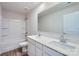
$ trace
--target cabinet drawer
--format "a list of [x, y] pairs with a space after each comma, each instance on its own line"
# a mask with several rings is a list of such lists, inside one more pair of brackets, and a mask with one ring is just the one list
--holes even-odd
[[42, 47], [43, 45], [38, 42], [36, 42], [36, 47], [39, 47], [37, 48], [42, 49]]
[[62, 56], [64, 55], [60, 53], [47, 47], [45, 46], [43, 46], [43, 51], [49, 55], [52, 56]]
[[28, 37], [28, 42], [29, 42], [35, 45], [37, 43], [35, 41], [29, 38]]

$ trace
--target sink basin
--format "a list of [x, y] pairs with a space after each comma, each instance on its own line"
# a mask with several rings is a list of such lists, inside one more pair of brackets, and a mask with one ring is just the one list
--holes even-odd
[[[47, 43], [52, 41], [52, 39], [49, 39], [49, 37], [45, 37], [45, 36], [36, 36], [37, 39], [36, 40], [37, 40], [44, 43]], [[54, 39], [53, 40], [54, 40]]]
[[48, 43], [51, 45], [54, 45], [60, 48], [68, 51], [72, 51], [73, 52], [75, 48], [75, 46], [73, 46], [67, 43], [57, 42], [59, 41], [53, 41]]

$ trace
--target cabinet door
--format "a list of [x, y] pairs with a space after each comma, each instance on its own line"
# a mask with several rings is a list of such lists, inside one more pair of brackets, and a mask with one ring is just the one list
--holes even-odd
[[42, 50], [40, 48], [36, 47], [36, 56], [42, 56]]
[[28, 42], [28, 52], [29, 56], [35, 56], [35, 45], [31, 44], [33, 43]]
[[47, 54], [48, 53], [43, 52], [43, 56], [51, 56]]
[[47, 54], [50, 56], [62, 56], [64, 55], [56, 51], [45, 46], [43, 46], [43, 52], [44, 56], [46, 51], [46, 55]]
[[36, 42], [36, 56], [42, 56], [43, 51], [42, 50], [43, 48], [42, 47], [43, 45], [38, 42]]

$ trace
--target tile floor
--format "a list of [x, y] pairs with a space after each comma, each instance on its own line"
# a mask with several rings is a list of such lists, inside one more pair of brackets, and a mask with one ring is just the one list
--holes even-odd
[[13, 50], [0, 54], [0, 56], [28, 56], [27, 52], [22, 52], [22, 49], [20, 48], [18, 48]]

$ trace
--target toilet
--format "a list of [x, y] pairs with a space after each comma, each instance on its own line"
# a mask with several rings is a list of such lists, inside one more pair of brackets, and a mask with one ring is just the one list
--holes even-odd
[[26, 41], [24, 42], [19, 43], [19, 46], [22, 48], [22, 52], [27, 52], [28, 42]]

